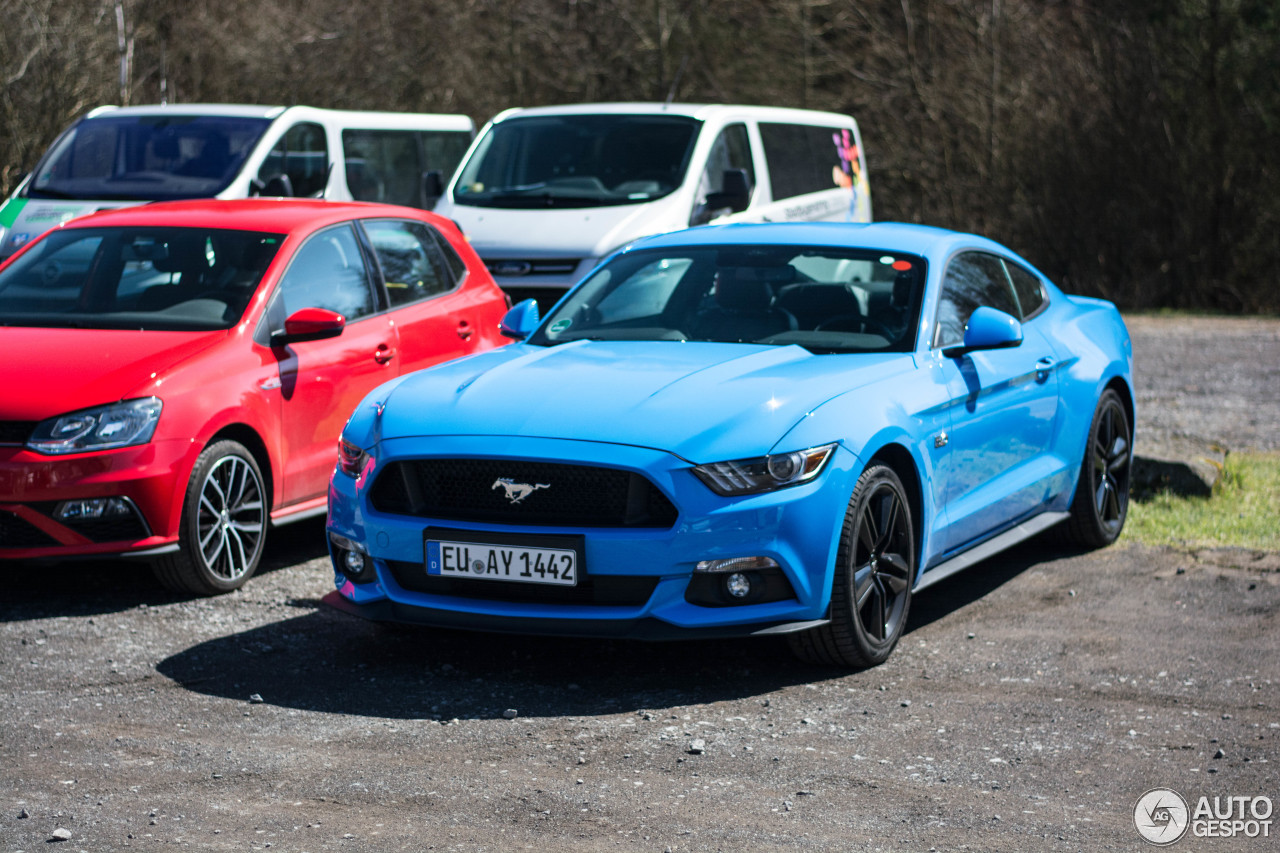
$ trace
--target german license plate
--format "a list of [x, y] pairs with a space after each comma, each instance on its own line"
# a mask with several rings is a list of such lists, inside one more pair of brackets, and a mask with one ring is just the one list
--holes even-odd
[[535, 547], [516, 544], [506, 545], [427, 538], [425, 542], [426, 573], [433, 576], [568, 586], [576, 586], [578, 577], [578, 555], [576, 550], [567, 548]]

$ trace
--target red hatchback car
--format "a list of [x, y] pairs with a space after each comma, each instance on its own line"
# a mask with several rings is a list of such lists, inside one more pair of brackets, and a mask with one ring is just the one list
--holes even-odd
[[256, 570], [269, 527], [323, 513], [340, 431], [356, 404], [374, 387], [402, 373], [500, 345], [498, 322], [509, 303], [452, 221], [419, 210], [370, 204], [255, 199], [155, 204], [95, 214], [51, 230], [0, 267], [0, 561], [126, 554], [151, 558], [158, 578], [171, 588], [203, 595], [224, 592], [241, 586]]

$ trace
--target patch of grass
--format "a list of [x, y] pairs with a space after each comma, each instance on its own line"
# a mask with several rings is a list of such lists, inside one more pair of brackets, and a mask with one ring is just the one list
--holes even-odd
[[1148, 544], [1200, 547], [1239, 547], [1266, 550], [1280, 550], [1280, 453], [1234, 453], [1227, 456], [1223, 473], [1210, 497], [1183, 497], [1165, 491], [1131, 502], [1123, 536]]

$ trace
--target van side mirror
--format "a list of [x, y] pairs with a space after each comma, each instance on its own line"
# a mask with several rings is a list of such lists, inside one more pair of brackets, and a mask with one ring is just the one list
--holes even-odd
[[438, 170], [429, 170], [421, 174], [421, 199], [425, 209], [432, 209], [437, 201], [444, 193], [444, 181], [442, 172]]
[[707, 207], [711, 210], [718, 210], [727, 208], [732, 212], [741, 212], [749, 206], [751, 193], [750, 180], [746, 169], [728, 169], [723, 173], [722, 184], [722, 191], [708, 194]]
[[262, 189], [260, 195], [268, 197], [292, 197], [294, 194], [291, 180], [287, 174], [282, 173], [273, 176], [267, 180]]

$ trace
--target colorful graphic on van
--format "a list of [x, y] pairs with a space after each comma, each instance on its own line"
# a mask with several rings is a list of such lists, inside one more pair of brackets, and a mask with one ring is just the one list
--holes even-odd
[[858, 218], [859, 196], [866, 193], [867, 189], [865, 176], [862, 175], [861, 161], [858, 148], [854, 142], [851, 130], [845, 129], [837, 133], [833, 133], [832, 138], [840, 160], [840, 165], [832, 168], [833, 182], [838, 186], [851, 190], [851, 195], [848, 219], [855, 222]]

